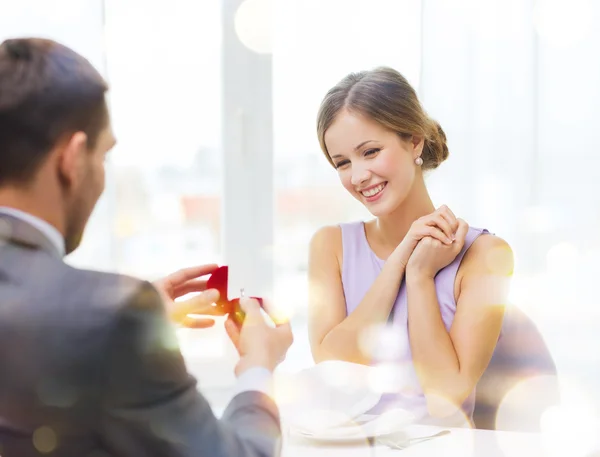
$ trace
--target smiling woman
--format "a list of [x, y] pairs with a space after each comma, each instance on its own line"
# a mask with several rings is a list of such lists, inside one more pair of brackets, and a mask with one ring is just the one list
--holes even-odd
[[[420, 77], [421, 41], [421, 0], [375, 0], [351, 2], [344, 0], [278, 0], [274, 3], [273, 92], [274, 175], [275, 217], [274, 280], [276, 301], [286, 306], [292, 316], [296, 339], [282, 368], [294, 371], [312, 364], [307, 335], [307, 278], [308, 248], [312, 235], [320, 226], [368, 217], [369, 211], [355, 199], [349, 198], [343, 187], [339, 185], [335, 169], [323, 165], [318, 141], [314, 133], [314, 118], [323, 94], [341, 75], [354, 70], [384, 64], [400, 69], [412, 84], [418, 85]], [[376, 33], [356, 33], [365, 30], [365, 24], [376, 24]], [[308, 26], [311, 34], [305, 34]]]
[[[509, 245], [486, 230], [471, 227], [444, 205], [436, 209], [425, 186], [424, 171], [434, 169], [449, 156], [446, 137], [439, 124], [429, 118], [421, 106], [415, 91], [401, 74], [391, 68], [381, 67], [373, 70], [350, 74], [327, 92], [319, 110], [317, 126], [319, 140], [325, 156], [337, 171], [343, 187], [370, 211], [376, 219], [324, 227], [315, 234], [311, 243], [309, 267], [310, 292], [309, 303], [309, 335], [314, 361], [339, 359], [357, 363], [394, 366], [377, 411], [397, 406], [411, 410], [421, 421], [459, 424], [471, 418], [474, 406], [474, 389], [492, 355], [501, 330], [513, 260]], [[396, 335], [395, 348], [386, 347], [386, 325]]]

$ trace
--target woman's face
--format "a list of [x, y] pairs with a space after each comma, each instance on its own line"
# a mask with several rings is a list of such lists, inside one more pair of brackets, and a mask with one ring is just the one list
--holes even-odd
[[375, 216], [379, 217], [391, 213], [403, 203], [411, 189], [415, 178], [417, 166], [414, 161], [421, 153], [423, 144], [422, 140], [404, 140], [398, 134], [383, 127], [378, 123], [364, 116], [343, 110], [325, 133], [325, 144], [338, 173], [343, 186]]

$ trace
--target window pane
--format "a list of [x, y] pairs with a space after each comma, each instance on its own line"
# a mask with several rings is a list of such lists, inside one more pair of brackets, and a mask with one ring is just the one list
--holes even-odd
[[113, 121], [118, 144], [111, 156], [116, 181], [113, 228], [117, 245], [116, 267], [122, 272], [145, 277], [156, 277], [183, 266], [220, 261], [220, 192], [221, 174], [220, 127], [220, 2], [201, 2], [186, 0], [164, 2], [140, 0], [106, 0], [106, 38], [108, 75], [110, 80]]

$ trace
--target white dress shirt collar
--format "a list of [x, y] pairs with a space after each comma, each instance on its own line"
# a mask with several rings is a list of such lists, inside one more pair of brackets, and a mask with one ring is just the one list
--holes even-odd
[[57, 249], [61, 256], [65, 256], [65, 245], [63, 236], [56, 228], [47, 222], [37, 217], [30, 214], [14, 208], [2, 206], [0, 206], [0, 213], [11, 216], [31, 225], [42, 233]]

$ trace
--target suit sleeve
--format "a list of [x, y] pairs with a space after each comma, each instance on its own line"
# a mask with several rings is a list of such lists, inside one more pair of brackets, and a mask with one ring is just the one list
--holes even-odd
[[104, 375], [106, 379], [103, 391], [100, 436], [103, 447], [115, 456], [164, 457], [268, 457], [279, 455], [281, 447], [281, 431], [278, 409], [269, 396], [257, 391], [248, 391], [237, 394], [228, 406], [221, 421], [215, 417], [207, 401], [196, 389], [196, 380], [188, 374], [173, 330], [165, 315], [163, 301], [150, 283], [143, 283], [142, 287], [121, 309], [109, 340]]

